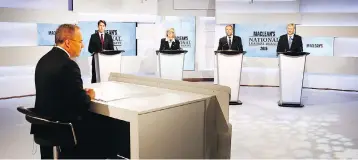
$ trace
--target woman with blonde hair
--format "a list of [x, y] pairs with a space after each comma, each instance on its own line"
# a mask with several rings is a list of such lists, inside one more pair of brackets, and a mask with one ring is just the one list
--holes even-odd
[[158, 50], [179, 50], [180, 48], [180, 43], [178, 39], [177, 40], [175, 36], [175, 32], [174, 28], [171, 28], [166, 31], [166, 38], [161, 39], [160, 49]]

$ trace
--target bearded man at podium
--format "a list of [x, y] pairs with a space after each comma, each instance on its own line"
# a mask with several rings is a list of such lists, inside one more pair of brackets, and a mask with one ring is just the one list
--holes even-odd
[[238, 50], [239, 52], [243, 52], [242, 42], [241, 37], [233, 35], [233, 26], [231, 25], [227, 25], [225, 28], [226, 32], [226, 36], [220, 38], [218, 48], [217, 50]]
[[280, 36], [279, 41], [277, 47], [277, 52], [289, 52], [287, 51], [296, 52], [302, 52], [303, 50], [303, 45], [301, 36], [294, 34], [295, 32], [295, 24], [291, 23], [287, 25], [287, 34]]

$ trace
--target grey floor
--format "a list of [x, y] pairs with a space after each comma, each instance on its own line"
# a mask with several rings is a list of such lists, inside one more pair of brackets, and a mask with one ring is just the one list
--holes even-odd
[[[230, 106], [230, 120], [233, 126], [232, 145], [232, 159], [274, 159], [319, 158], [328, 159], [337, 158], [341, 159], [352, 158], [358, 158], [358, 115], [358, 93], [333, 91], [307, 90], [303, 90], [303, 102], [306, 106], [303, 108], [281, 108], [276, 105], [279, 98], [278, 88], [265, 88], [241, 87], [240, 99], [244, 102], [242, 106]], [[29, 106], [33, 106], [34, 102], [34, 97], [0, 101], [0, 159], [7, 158], [39, 158], [39, 151], [33, 148], [32, 138], [29, 135], [29, 126], [22, 116], [16, 110], [16, 106], [22, 105]]]
[[333, 158], [358, 158], [358, 93], [351, 93], [335, 91], [307, 90], [303, 90], [303, 98], [304, 108], [282, 108], [277, 106], [277, 101], [279, 97], [279, 93], [278, 88], [242, 88], [240, 95], [243, 102], [243, 106], [230, 106], [230, 120], [233, 126], [232, 145], [232, 158], [264, 159], [269, 158], [275, 159], [314, 158], [332, 159]]

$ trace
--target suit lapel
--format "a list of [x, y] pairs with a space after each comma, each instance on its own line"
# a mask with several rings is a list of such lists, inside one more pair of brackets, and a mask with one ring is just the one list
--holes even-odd
[[294, 34], [293, 37], [291, 47], [292, 47], [296, 39], [296, 34]]
[[108, 41], [108, 37], [109, 35], [105, 33], [104, 34], [104, 47], [107, 46]]
[[168, 49], [174, 48], [173, 47], [175, 42], [172, 42], [170, 46], [170, 44], [168, 40], [167, 42], [166, 40], [167, 44]]
[[96, 36], [98, 41], [101, 42], [100, 37], [98, 32], [97, 31]]
[[224, 37], [223, 38], [223, 47], [222, 45], [223, 49], [227, 44], [227, 47], [229, 47], [228, 40], [227, 41], [227, 36], [226, 36]]
[[290, 49], [289, 46], [288, 34], [285, 34], [285, 39], [286, 43], [285, 41], [286, 48], [288, 48], [288, 51]]
[[237, 40], [235, 36], [233, 36], [233, 39], [231, 44], [231, 48], [229, 49], [233, 49], [232, 46], [234, 46], [234, 45]]

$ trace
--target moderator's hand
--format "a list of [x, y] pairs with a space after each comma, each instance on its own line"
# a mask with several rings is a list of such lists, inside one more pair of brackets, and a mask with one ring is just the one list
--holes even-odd
[[94, 100], [95, 96], [95, 91], [92, 89], [85, 89], [85, 90], [87, 94], [91, 99], [92, 100]]

